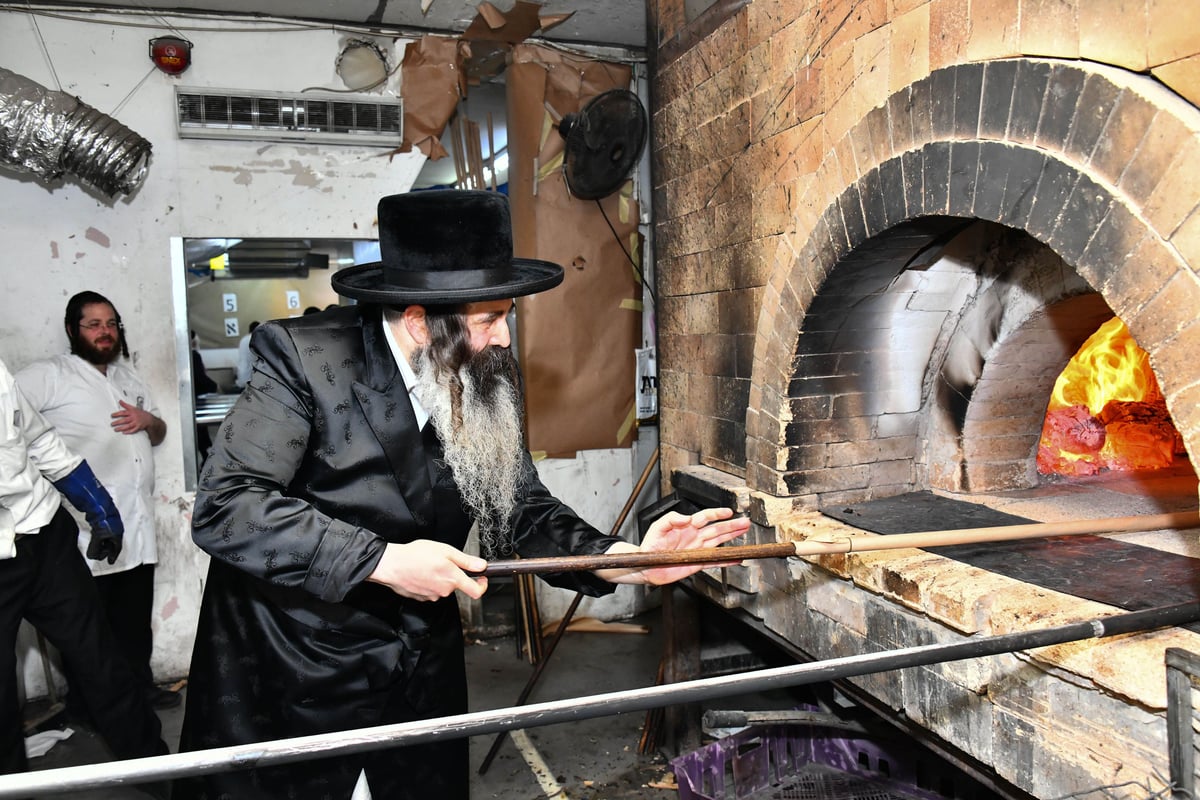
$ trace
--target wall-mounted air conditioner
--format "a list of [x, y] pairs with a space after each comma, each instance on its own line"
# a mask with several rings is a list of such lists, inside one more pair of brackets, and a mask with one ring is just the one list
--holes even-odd
[[400, 146], [402, 132], [402, 105], [400, 100], [303, 93], [268, 93], [213, 89], [189, 89], [176, 87], [177, 129], [181, 138], [259, 140], [368, 146]]

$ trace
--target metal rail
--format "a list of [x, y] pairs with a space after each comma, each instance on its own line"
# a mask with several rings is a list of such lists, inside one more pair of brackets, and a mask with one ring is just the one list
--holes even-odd
[[752, 692], [774, 690], [897, 669], [989, 656], [1082, 640], [1187, 624], [1200, 620], [1200, 601], [1179, 605], [1115, 615], [1038, 630], [967, 639], [961, 642], [919, 646], [672, 684], [534, 704], [517, 709], [505, 708], [420, 721], [132, 760], [0, 776], [0, 799], [51, 796], [90, 788], [118, 786], [364, 752], [435, 741], [568, 722]]

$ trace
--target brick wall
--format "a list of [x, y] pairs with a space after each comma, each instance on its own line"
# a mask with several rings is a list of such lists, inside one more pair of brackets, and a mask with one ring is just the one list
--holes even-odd
[[[811, 304], [868, 238], [894, 235], [897, 225], [938, 215], [998, 221], [1050, 246], [1125, 322], [1151, 359], [1191, 454], [1200, 453], [1200, 379], [1187, 363], [1198, 342], [1200, 239], [1200, 7], [1187, 0], [1129, 4], [972, 0], [789, 3], [755, 0], [693, 42], [680, 34], [681, 18], [661, 2], [658, 33], [654, 118], [655, 204], [660, 306], [660, 418], [665, 471], [698, 462], [742, 476], [755, 490], [801, 498], [867, 481], [928, 480], [927, 453], [900, 454], [907, 463], [872, 468], [852, 453], [868, 451], [862, 431], [878, 435], [879, 415], [855, 416], [851, 394], [811, 392], [816, 378], [801, 333]], [[1025, 469], [1015, 463], [975, 469], [978, 480]], [[813, 446], [823, 449], [824, 488], [813, 486]], [[886, 418], [904, 436], [923, 433], [895, 416]]]

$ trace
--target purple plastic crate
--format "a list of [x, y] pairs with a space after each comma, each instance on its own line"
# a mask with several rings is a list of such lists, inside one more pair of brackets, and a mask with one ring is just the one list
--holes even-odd
[[[822, 728], [802, 726], [761, 726], [748, 729], [670, 760], [681, 800], [765, 800], [769, 798], [814, 797], [850, 800], [893, 797], [902, 800], [944, 800], [944, 796], [918, 787], [917, 751], [901, 743], [882, 743], [869, 739], [828, 735]], [[842, 794], [833, 790], [808, 794], [795, 788], [802, 773], [808, 773], [808, 784], [819, 783], [831, 774], [842, 773], [862, 780], [844, 781]], [[862, 790], [864, 785], [870, 785], [869, 793]]]

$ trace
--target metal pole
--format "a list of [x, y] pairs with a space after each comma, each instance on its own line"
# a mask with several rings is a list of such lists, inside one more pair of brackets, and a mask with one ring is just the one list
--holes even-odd
[[518, 709], [506, 708], [420, 721], [125, 761], [0, 776], [0, 800], [59, 794], [104, 786], [116, 786], [300, 761], [587, 719], [681, 703], [816, 683], [891, 670], [1001, 654], [1082, 640], [1187, 624], [1200, 620], [1200, 601], [1094, 619], [1045, 629], [969, 639], [958, 643], [919, 646], [672, 684], [535, 704]]

